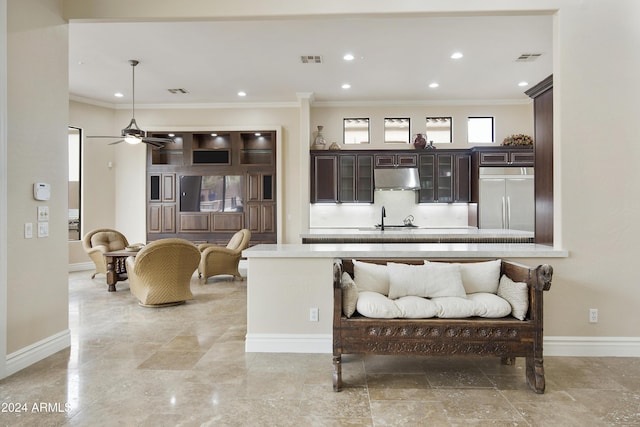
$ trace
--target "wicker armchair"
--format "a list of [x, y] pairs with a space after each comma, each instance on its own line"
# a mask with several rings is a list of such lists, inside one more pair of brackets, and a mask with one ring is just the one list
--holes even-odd
[[238, 270], [239, 263], [242, 251], [248, 247], [249, 242], [251, 235], [250, 231], [246, 229], [242, 229], [236, 233], [232, 237], [226, 247], [221, 246], [214, 244], [202, 244], [197, 247], [201, 253], [201, 258], [198, 271], [201, 282], [206, 282], [209, 277], [220, 275], [230, 275], [243, 279]]
[[190, 282], [200, 260], [200, 253], [195, 245], [186, 240], [178, 238], [169, 238], [151, 242], [142, 248], [135, 257], [127, 257], [126, 265], [131, 293], [138, 299], [140, 305], [153, 307], [179, 304], [193, 298], [190, 287]]
[[91, 277], [92, 279], [98, 274], [106, 274], [107, 270], [105, 259], [103, 253], [111, 251], [121, 250], [129, 245], [125, 236], [121, 233], [112, 229], [96, 229], [87, 233], [82, 240], [83, 247], [86, 252], [94, 263], [96, 269]]

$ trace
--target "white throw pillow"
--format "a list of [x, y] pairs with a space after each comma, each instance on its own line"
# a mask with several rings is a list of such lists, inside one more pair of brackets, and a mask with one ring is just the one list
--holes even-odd
[[406, 296], [416, 296], [430, 298], [451, 296], [465, 298], [465, 291], [462, 282], [459, 264], [439, 263], [430, 263], [417, 265], [413, 265], [394, 263], [389, 262], [387, 266], [390, 284], [389, 291], [389, 298], [394, 299]]
[[373, 318], [398, 318], [402, 316], [400, 309], [396, 305], [394, 301], [379, 293], [367, 291], [360, 291], [357, 302], [357, 310], [362, 316]]
[[507, 316], [512, 312], [511, 305], [504, 299], [492, 293], [477, 292], [477, 293], [467, 295], [467, 299], [473, 301], [475, 305], [475, 315], [486, 318], [499, 318]]
[[522, 282], [515, 282], [505, 275], [501, 277], [497, 293], [498, 296], [503, 298], [508, 301], [512, 309], [511, 314], [514, 317], [520, 320], [524, 320], [528, 310], [529, 301], [528, 300], [528, 287], [526, 283]]
[[423, 318], [431, 318], [436, 316], [439, 308], [430, 299], [414, 296], [405, 296], [394, 301], [401, 313], [401, 318], [412, 318], [416, 319]]
[[389, 292], [389, 277], [387, 271], [387, 266], [353, 260], [354, 270], [354, 280], [358, 287], [359, 291], [367, 291], [376, 292], [387, 296]]
[[472, 301], [466, 298], [454, 297], [441, 297], [437, 298], [433, 298], [432, 301], [438, 308], [437, 317], [442, 318], [467, 318], [475, 315], [476, 311], [476, 304]]
[[344, 315], [349, 318], [353, 315], [355, 311], [358, 298], [358, 289], [355, 283], [351, 277], [347, 272], [343, 272], [341, 283], [342, 293], [342, 307]]
[[[459, 263], [460, 267], [463, 285], [466, 293], [469, 294], [480, 292], [491, 293], [496, 294], [499, 284], [501, 264], [501, 259], [479, 262]], [[427, 264], [429, 261], [425, 261]]]

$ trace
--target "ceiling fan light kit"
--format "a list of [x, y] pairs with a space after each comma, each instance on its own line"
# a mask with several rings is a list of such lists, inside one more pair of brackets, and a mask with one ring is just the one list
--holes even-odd
[[165, 143], [172, 143], [175, 141], [171, 138], [147, 137], [147, 132], [139, 128], [135, 119], [135, 67], [139, 64], [139, 60], [129, 60], [129, 63], [132, 67], [132, 118], [127, 127], [121, 130], [121, 136], [89, 136], [86, 138], [123, 138], [119, 140], [111, 143], [108, 145], [113, 145], [123, 142], [123, 141], [133, 145], [143, 142], [157, 148], [163, 148]]

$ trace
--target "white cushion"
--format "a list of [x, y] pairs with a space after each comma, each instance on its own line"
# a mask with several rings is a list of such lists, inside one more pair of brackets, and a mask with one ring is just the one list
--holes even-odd
[[432, 301], [437, 307], [437, 317], [442, 318], [467, 318], [475, 315], [476, 311], [476, 305], [473, 301], [466, 298], [454, 297], [440, 297], [438, 298], [433, 298]]
[[368, 291], [360, 291], [357, 302], [357, 311], [364, 316], [374, 318], [398, 318], [402, 316], [400, 309], [396, 305], [394, 301], [379, 293]]
[[[460, 267], [463, 284], [466, 294], [470, 294], [479, 292], [483, 292], [496, 294], [499, 283], [501, 264], [501, 259], [481, 262], [457, 263]], [[430, 261], [425, 261], [426, 265]]]
[[417, 265], [413, 265], [394, 263], [389, 262], [387, 265], [390, 285], [389, 290], [389, 298], [396, 299], [404, 296], [437, 297], [453, 296], [465, 298], [465, 291], [462, 282], [459, 264], [439, 263], [430, 263]]
[[349, 318], [355, 313], [358, 296], [358, 289], [355, 283], [351, 277], [347, 272], [343, 272], [341, 283], [342, 293], [342, 307], [344, 315]]
[[381, 265], [353, 260], [354, 270], [354, 280], [358, 287], [359, 291], [366, 291], [377, 292], [384, 295], [388, 295], [389, 291], [389, 278], [386, 265]]
[[492, 293], [487, 293], [480, 292], [468, 295], [467, 294], [467, 299], [473, 301], [475, 305], [475, 316], [478, 316], [486, 318], [499, 318], [507, 316], [511, 313], [512, 309], [509, 303], [504, 299]]
[[503, 275], [500, 280], [497, 295], [508, 301], [512, 309], [511, 314], [514, 317], [520, 320], [524, 320], [528, 310], [529, 301], [528, 300], [528, 288], [526, 283], [522, 282], [515, 282], [505, 275]]
[[401, 313], [401, 318], [414, 318], [414, 319], [435, 317], [438, 311], [438, 307], [430, 299], [414, 296], [405, 296], [394, 301]]

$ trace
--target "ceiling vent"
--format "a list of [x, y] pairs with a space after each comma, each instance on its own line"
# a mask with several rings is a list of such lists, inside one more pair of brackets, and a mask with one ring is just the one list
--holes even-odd
[[522, 53], [516, 60], [516, 62], [532, 62], [538, 59], [542, 54], [540, 53]]
[[168, 89], [169, 92], [173, 94], [186, 94], [189, 92], [185, 89], [181, 88], [178, 88], [174, 89]]
[[302, 63], [305, 64], [319, 64], [323, 62], [322, 60], [322, 56], [316, 55], [304, 55], [300, 57]]

